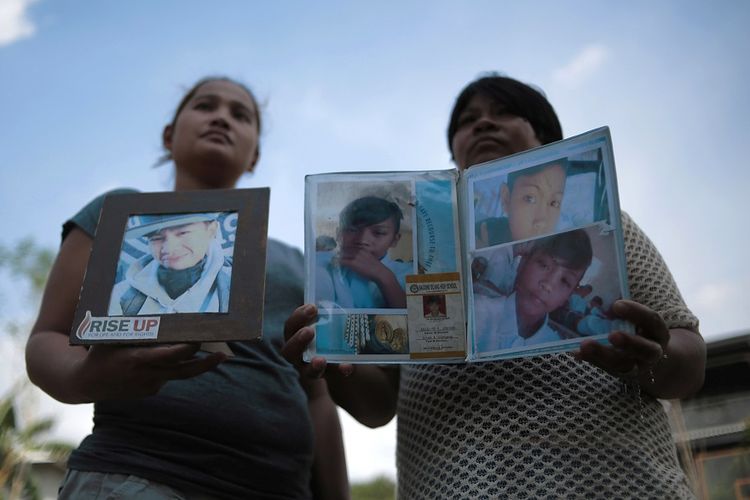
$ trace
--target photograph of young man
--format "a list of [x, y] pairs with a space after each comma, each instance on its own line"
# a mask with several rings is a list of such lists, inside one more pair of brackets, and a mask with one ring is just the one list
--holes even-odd
[[226, 256], [217, 237], [218, 230], [217, 213], [189, 213], [188, 214], [144, 215], [137, 216], [137, 224], [125, 230], [125, 240], [144, 238], [148, 241], [149, 253], [131, 264], [125, 273], [125, 279], [113, 286], [108, 314], [112, 316], [126, 316], [155, 314], [228, 312], [231, 277], [231, 259]]

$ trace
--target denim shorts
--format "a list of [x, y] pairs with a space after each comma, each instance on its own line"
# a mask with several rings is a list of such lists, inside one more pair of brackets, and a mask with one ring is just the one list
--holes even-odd
[[200, 493], [189, 494], [165, 485], [132, 475], [83, 471], [69, 469], [58, 492], [58, 500], [123, 500], [127, 499], [150, 500], [211, 500], [211, 497]]

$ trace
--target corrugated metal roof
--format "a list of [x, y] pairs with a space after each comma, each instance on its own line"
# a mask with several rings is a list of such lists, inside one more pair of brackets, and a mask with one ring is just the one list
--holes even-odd
[[736, 423], [690, 430], [682, 433], [673, 434], [674, 439], [678, 442], [691, 441], [741, 433], [745, 432], [748, 428], [744, 421]]

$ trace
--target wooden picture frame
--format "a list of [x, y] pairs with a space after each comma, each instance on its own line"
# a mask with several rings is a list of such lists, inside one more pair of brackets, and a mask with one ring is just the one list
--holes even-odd
[[[70, 336], [70, 344], [118, 343], [123, 344], [194, 342], [219, 342], [257, 339], [262, 336], [268, 213], [270, 190], [266, 188], [245, 189], [113, 194], [104, 200]], [[199, 242], [191, 247], [182, 240], [194, 228]], [[148, 284], [156, 290], [151, 294], [135, 277], [147, 275]], [[173, 299], [174, 283], [189, 287]], [[195, 266], [186, 254], [193, 254], [202, 259]], [[195, 282], [190, 286], [183, 283], [190, 273]], [[141, 257], [132, 257], [134, 247], [140, 247]], [[166, 254], [172, 246], [179, 248], [175, 254]], [[137, 262], [138, 266], [131, 270], [127, 267]], [[217, 276], [209, 275], [209, 267]], [[127, 302], [131, 307], [120, 307]]]

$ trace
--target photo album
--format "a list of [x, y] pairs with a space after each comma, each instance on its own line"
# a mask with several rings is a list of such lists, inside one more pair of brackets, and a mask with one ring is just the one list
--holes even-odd
[[306, 361], [317, 355], [334, 362], [363, 363], [472, 362], [574, 350], [584, 338], [604, 342], [612, 330], [634, 333], [632, 325], [611, 315], [611, 306], [616, 300], [629, 297], [614, 161], [609, 129], [605, 127], [558, 142], [459, 171], [455, 170], [316, 174], [305, 177], [305, 230], [306, 302], [317, 304], [319, 312], [314, 340], [305, 353]]
[[119, 343], [123, 344], [191, 342], [218, 343], [236, 340], [260, 339], [262, 331], [269, 193], [269, 188], [245, 189], [151, 193], [125, 193], [108, 195], [104, 200], [70, 337], [70, 344]]

